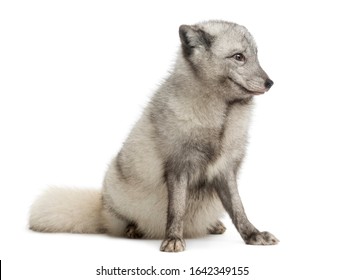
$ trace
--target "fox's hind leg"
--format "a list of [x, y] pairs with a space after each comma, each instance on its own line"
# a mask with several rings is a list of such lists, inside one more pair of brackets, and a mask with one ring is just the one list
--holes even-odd
[[226, 228], [223, 223], [219, 220], [215, 223], [215, 224], [208, 228], [208, 233], [211, 234], [223, 234], [226, 230]]
[[127, 225], [126, 230], [126, 236], [129, 237], [127, 238], [138, 239], [143, 237], [143, 233], [139, 230], [137, 225], [135, 223], [131, 223]]

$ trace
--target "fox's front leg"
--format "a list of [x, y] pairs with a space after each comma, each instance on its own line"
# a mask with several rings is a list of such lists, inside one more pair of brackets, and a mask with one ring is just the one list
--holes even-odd
[[168, 175], [167, 177], [168, 199], [168, 205], [167, 220], [166, 233], [165, 238], [161, 245], [160, 250], [166, 252], [180, 252], [185, 250], [185, 242], [183, 238], [183, 220], [185, 213], [186, 204], [187, 188], [187, 176], [180, 176], [178, 179], [176, 176]]
[[273, 245], [279, 242], [275, 236], [268, 232], [261, 232], [254, 227], [250, 222], [247, 217], [245, 213], [241, 199], [239, 195], [237, 187], [236, 176], [234, 172], [230, 172], [227, 177], [223, 175], [218, 177], [214, 179], [213, 184], [220, 198], [225, 209], [230, 216], [235, 226], [246, 244], [257, 245]]

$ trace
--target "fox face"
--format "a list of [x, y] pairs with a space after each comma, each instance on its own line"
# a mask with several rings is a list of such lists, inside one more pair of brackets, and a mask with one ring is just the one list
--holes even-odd
[[270, 89], [273, 83], [264, 70], [260, 66], [257, 55], [257, 48], [253, 38], [245, 27], [233, 23], [223, 22], [208, 22], [196, 25], [181, 25], [179, 29], [183, 55], [196, 74], [203, 80], [207, 82], [211, 81], [227, 88], [234, 88], [235, 95], [238, 92], [241, 98], [264, 93]]

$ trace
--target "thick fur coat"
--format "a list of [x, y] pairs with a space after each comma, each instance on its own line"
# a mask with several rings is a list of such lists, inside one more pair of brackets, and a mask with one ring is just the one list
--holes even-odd
[[175, 252], [185, 250], [184, 238], [200, 237], [210, 233], [223, 233], [226, 229], [219, 219], [227, 211], [246, 244], [275, 244], [279, 241], [270, 233], [257, 230], [247, 219], [238, 191], [236, 177], [245, 154], [250, 116], [254, 97], [267, 91], [273, 84], [258, 62], [256, 45], [252, 37], [245, 27], [232, 23], [221, 21], [209, 21], [193, 25], [182, 25], [179, 29], [181, 45], [173, 70], [157, 91], [129, 135], [121, 150], [111, 163], [105, 176], [102, 191], [54, 188], [47, 190], [32, 206], [30, 220], [30, 228], [37, 231], [54, 232], [80, 232], [91, 233], [106, 232], [111, 235], [164, 239], [160, 250]]

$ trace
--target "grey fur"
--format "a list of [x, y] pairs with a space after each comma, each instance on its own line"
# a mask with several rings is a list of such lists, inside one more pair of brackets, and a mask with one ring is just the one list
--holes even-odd
[[[109, 234], [124, 235], [131, 237], [164, 238], [161, 247], [161, 251], [174, 252], [182, 251], [186, 248], [184, 238], [202, 236], [209, 233], [217, 234], [225, 232], [225, 227], [219, 220], [225, 208], [246, 244], [274, 245], [279, 241], [269, 232], [259, 232], [249, 221], [245, 213], [238, 191], [236, 179], [238, 171], [245, 154], [247, 134], [254, 95], [265, 93], [273, 84], [258, 62], [256, 45], [252, 37], [245, 27], [232, 23], [221, 21], [209, 21], [193, 25], [182, 25], [179, 29], [181, 48], [176, 60], [173, 71], [156, 92], [140, 119], [131, 132], [118, 155], [112, 162], [105, 176], [101, 199], [96, 198], [94, 208], [101, 209], [93, 222], [87, 214], [87, 233], [94, 222], [94, 232], [99, 231], [99, 220], [101, 229], [106, 229]], [[43, 196], [32, 210], [30, 224], [36, 230], [50, 228], [43, 224], [49, 217], [42, 217], [42, 208], [47, 207], [50, 197]], [[51, 231], [69, 231], [68, 227], [63, 225], [63, 221], [56, 221]], [[83, 229], [81, 223], [78, 228]]]

